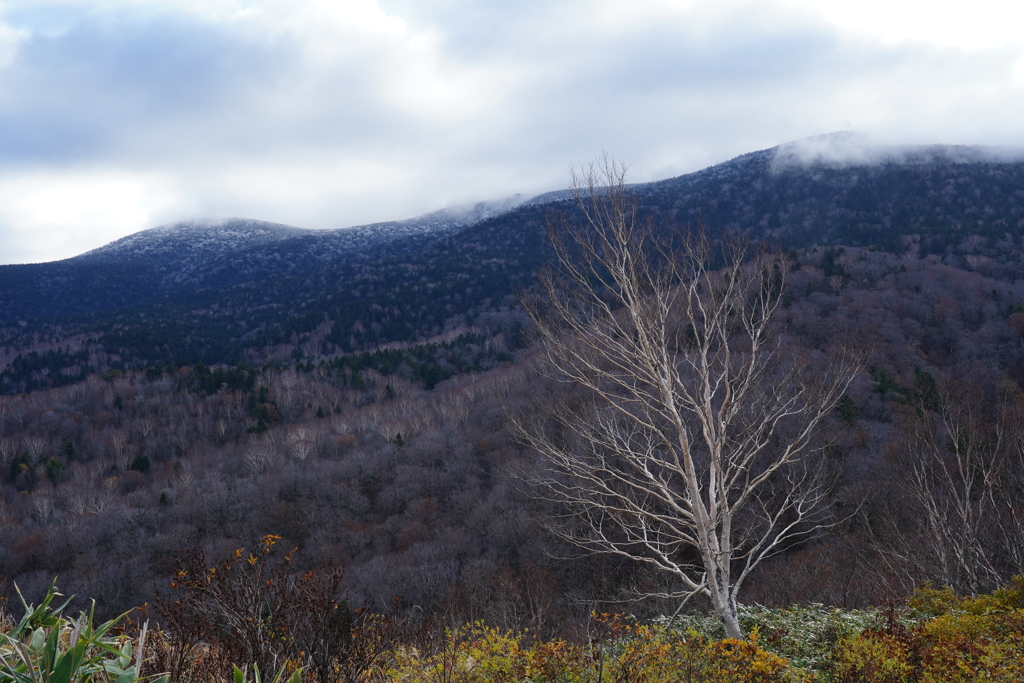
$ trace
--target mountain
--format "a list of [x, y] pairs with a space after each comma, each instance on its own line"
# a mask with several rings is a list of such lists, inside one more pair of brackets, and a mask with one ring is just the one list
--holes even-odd
[[636, 191], [653, 211], [677, 221], [688, 222], [700, 216], [711, 229], [744, 231], [757, 238], [772, 239], [794, 248], [814, 244], [844, 244], [902, 251], [907, 243], [919, 244], [924, 253], [945, 254], [949, 246], [954, 252], [969, 235], [979, 235], [994, 256], [1005, 251], [995, 245], [1009, 234], [1018, 240], [1024, 232], [1024, 150], [958, 146], [876, 146], [855, 135], [836, 133], [744, 155], [702, 171], [636, 187]]
[[164, 288], [195, 281], [207, 276], [210, 266], [250, 249], [276, 249], [284, 242], [306, 236], [312, 236], [315, 231], [260, 221], [241, 219], [230, 219], [222, 221], [191, 221], [162, 226], [130, 235], [105, 246], [62, 262], [72, 267], [88, 267], [98, 265], [113, 267], [127, 265], [142, 269]]
[[[299, 572], [344, 565], [348, 602], [393, 610], [393, 597], [418, 614], [444, 613], [447, 624], [486, 617], [509, 629], [533, 612], [576, 627], [598, 603], [645, 618], [676, 611], [679, 602], [623, 603], [638, 586], [665, 586], [637, 564], [574, 552], [542, 529], [539, 521], [559, 511], [525, 498], [512, 473], [539, 466], [535, 453], [516, 437], [508, 416], [540, 424], [555, 405], [579, 405], [586, 395], [535, 374], [494, 348], [514, 349], [515, 337], [490, 334], [514, 315], [493, 305], [470, 314], [476, 330], [448, 341], [265, 368], [153, 367], [81, 378], [80, 367], [94, 364], [139, 311], [124, 312], [102, 343], [24, 354], [12, 365], [19, 395], [0, 396], [0, 596], [15, 599], [14, 585], [32, 602], [59, 576], [62, 590], [107, 619], [145, 602], [173, 581], [177, 559], [191, 560], [199, 547], [212, 562], [273, 533], [281, 553], [298, 548], [290, 567]], [[875, 249], [799, 249], [780, 316], [785, 359], [823, 358], [838, 338], [864, 357], [865, 369], [849, 389], [843, 409], [822, 436], [821, 466], [830, 474], [828, 496], [839, 525], [788, 547], [748, 581], [744, 600], [766, 604], [877, 604], [911, 570], [914, 582], [951, 575], [928, 570], [935, 536], [924, 534], [935, 508], [920, 506], [922, 490], [941, 495], [948, 489], [907, 489], [913, 474], [967, 452], [984, 476], [997, 464], [1001, 488], [979, 524], [979, 550], [1000, 563], [1022, 544], [1015, 516], [1024, 470], [1015, 447], [1024, 437], [1024, 313], [1024, 282], [1011, 285], [927, 259], [898, 258]], [[215, 341], [196, 306], [187, 310], [180, 331]], [[448, 239], [462, 246], [497, 233], [481, 224]], [[896, 565], [875, 554], [882, 542], [912, 565]], [[841, 264], [850, 280], [840, 291], [826, 274]], [[963, 449], [944, 437], [943, 421], [968, 439]], [[456, 311], [457, 294], [477, 282], [465, 280], [443, 295]], [[268, 307], [291, 305], [286, 295], [267, 289]], [[411, 312], [418, 277], [408, 284], [403, 315]], [[427, 262], [449, 257], [439, 243]], [[424, 278], [444, 274], [440, 269], [415, 271]], [[138, 335], [162, 329], [138, 324]], [[302, 346], [320, 342], [315, 332]], [[164, 309], [160, 326], [173, 319]]]
[[136, 233], [81, 255], [52, 263], [0, 266], [0, 320], [60, 318], [157, 302], [190, 295], [198, 290], [295, 275], [325, 263], [363, 258], [386, 245], [391, 255], [412, 249], [423, 241], [436, 238], [513, 209], [528, 198], [518, 194], [504, 199], [451, 207], [410, 219], [330, 230], [311, 230], [247, 219], [191, 221], [162, 226]]
[[374, 247], [405, 239], [426, 236], [439, 236], [512, 210], [527, 199], [521, 195], [515, 195], [504, 199], [450, 207], [414, 218], [331, 230], [311, 230], [256, 220], [235, 218], [223, 220], [188, 221], [158, 227], [131, 235], [66, 261], [75, 264], [101, 264], [130, 263], [156, 269], [167, 284], [199, 280], [207, 276], [200, 272], [254, 251], [280, 252], [296, 244], [306, 245], [309, 258], [317, 260], [366, 251]]
[[[560, 191], [532, 198], [521, 197], [448, 209], [410, 220], [328, 231], [309, 231], [253, 221], [187, 224], [145, 231], [82, 256], [50, 264], [0, 267], [0, 320], [11, 321], [0, 340], [13, 354], [41, 340], [86, 339], [111, 362], [132, 365], [174, 362], [235, 363], [354, 352], [397, 343], [409, 344], [473, 326], [510, 338], [521, 321], [513, 298], [544, 260], [543, 226], [550, 216], [574, 211], [569, 192]], [[710, 231], [737, 230], [791, 248], [828, 244], [867, 247], [914, 256], [935, 255], [946, 264], [1008, 281], [1024, 278], [1024, 163], [1018, 150], [947, 146], [876, 146], [852, 134], [836, 134], [753, 152], [695, 173], [632, 187], [644, 213], [657, 221], [691, 224], [700, 218]]]

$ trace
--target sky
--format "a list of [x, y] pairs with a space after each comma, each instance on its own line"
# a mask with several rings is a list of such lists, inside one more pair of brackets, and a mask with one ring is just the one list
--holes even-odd
[[631, 182], [654, 180], [691, 172], [744, 153], [830, 132], [854, 130], [882, 143], [1024, 145], [1024, 3], [956, 0], [515, 0], [0, 0], [0, 264], [38, 262], [70, 257], [146, 228], [186, 219], [245, 217], [310, 228], [333, 228], [410, 217], [451, 205], [565, 188], [571, 167], [607, 153], [628, 163]]

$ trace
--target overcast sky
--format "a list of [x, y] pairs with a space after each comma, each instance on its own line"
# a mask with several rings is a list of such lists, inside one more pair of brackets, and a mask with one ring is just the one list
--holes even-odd
[[329, 228], [408, 217], [458, 203], [564, 188], [571, 163], [587, 161], [605, 150], [629, 163], [631, 181], [655, 180], [693, 171], [755, 149], [838, 130], [858, 130], [886, 142], [1024, 145], [1024, 2], [877, 0], [515, 0], [0, 0], [0, 263], [39, 262], [72, 256], [138, 230], [188, 218], [241, 216], [313, 228]]

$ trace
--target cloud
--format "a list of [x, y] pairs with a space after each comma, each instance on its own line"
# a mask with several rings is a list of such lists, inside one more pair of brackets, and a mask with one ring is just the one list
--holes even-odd
[[97, 168], [82, 169], [22, 171], [14, 174], [0, 174], [0, 232], [3, 236], [4, 255], [7, 262], [28, 263], [52, 260], [54, 255], [71, 256], [80, 253], [84, 237], [89, 243], [104, 244], [135, 231], [140, 224], [150, 226], [181, 212], [190, 201], [179, 192], [173, 179], [157, 174], [144, 174]]
[[864, 133], [853, 131], [835, 133], [810, 137], [779, 145], [772, 160], [773, 170], [778, 171], [791, 167], [822, 166], [837, 168], [884, 164], [912, 165], [935, 163], [1015, 162], [1024, 160], [1024, 147], [990, 146], [933, 145], [919, 146], [886, 144]]
[[789, 5], [809, 9], [834, 25], [877, 37], [892, 44], [907, 41], [923, 42], [946, 47], [954, 47], [968, 50], [1021, 42], [1020, 26], [1024, 23], [1024, 6], [1002, 0], [975, 0], [969, 4], [956, 0], [859, 0], [855, 3], [814, 0], [792, 0]]
[[[754, 149], [837, 130], [862, 129], [883, 143], [969, 143], [1024, 145], [1017, 114], [1024, 106], [1024, 49], [1018, 39], [977, 46], [976, 38], [925, 40], [906, 26], [882, 32], [805, 1], [614, 0], [416, 0], [107, 0], [0, 0], [0, 196], [13, 197], [27, 187], [58, 192], [65, 217], [55, 222], [26, 202], [0, 212], [0, 261], [68, 256], [165, 220], [238, 215], [317, 229], [406, 217], [454, 204], [561, 188], [570, 163], [591, 159], [605, 149], [631, 163], [631, 180], [645, 181], [691, 171]], [[66, 188], [97, 179], [119, 178], [130, 190], [97, 194], [115, 204], [103, 220], [91, 198]], [[45, 231], [60, 229], [64, 238], [47, 240]], [[865, 9], [882, 16], [882, 4]]]

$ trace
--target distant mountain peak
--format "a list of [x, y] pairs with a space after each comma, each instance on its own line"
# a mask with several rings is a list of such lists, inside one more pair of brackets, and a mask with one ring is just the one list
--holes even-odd
[[255, 246], [262, 246], [297, 237], [316, 236], [324, 240], [336, 240], [342, 248], [357, 250], [396, 239], [418, 235], [442, 235], [509, 212], [529, 201], [530, 197], [518, 193], [501, 199], [469, 203], [448, 207], [412, 218], [327, 230], [304, 229], [282, 224], [245, 218], [195, 219], [162, 225], [132, 234], [68, 260], [93, 263], [171, 258], [177, 262], [193, 257], [217, 258]]
[[[481, 306], [502, 306], [531, 282], [531, 274], [544, 260], [543, 227], [549, 212], [567, 211], [572, 192], [563, 190], [531, 197], [521, 195], [449, 207], [413, 218], [330, 230], [309, 230], [249, 219], [187, 221], [146, 230], [75, 258], [52, 263], [0, 267], [0, 321], [53, 320], [89, 313], [155, 335], [109, 342], [149, 360], [176, 360], [182, 353], [164, 349], [166, 333], [143, 318], [129, 323], [120, 311], [138, 305], [174, 329], [184, 329], [180, 311], [194, 307], [193, 326], [174, 343], [194, 345], [197, 359], [239, 362], [242, 346], [281, 345], [294, 330], [317, 329], [328, 318], [338, 326], [330, 348], [345, 349], [430, 337]], [[1024, 255], [1019, 248], [1024, 230], [1024, 152], [1001, 147], [884, 145], [858, 133], [842, 132], [755, 151], [691, 174], [631, 186], [646, 217], [684, 226], [701, 221], [713, 231], [734, 232], [796, 248], [811, 245], [867, 246], [902, 254], [909, 239], [918, 253], [936, 255], [965, 268], [976, 262], [998, 277], [1024, 280]]]

